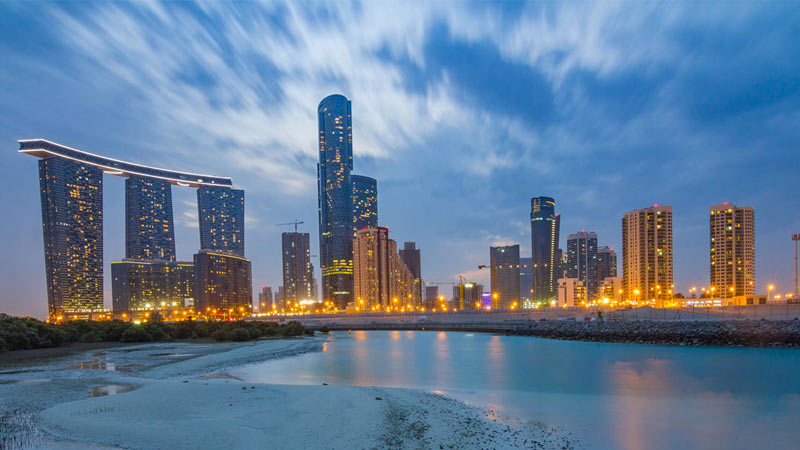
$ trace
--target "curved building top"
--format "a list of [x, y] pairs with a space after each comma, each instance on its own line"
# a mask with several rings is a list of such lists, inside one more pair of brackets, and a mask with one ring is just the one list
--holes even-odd
[[101, 169], [104, 173], [123, 177], [140, 176], [165, 180], [173, 184], [182, 186], [195, 187], [205, 186], [232, 187], [232, 178], [190, 173], [159, 168], [123, 161], [90, 153], [43, 139], [25, 139], [18, 141], [20, 147], [19, 152], [42, 158], [48, 158], [55, 157], [67, 159]]

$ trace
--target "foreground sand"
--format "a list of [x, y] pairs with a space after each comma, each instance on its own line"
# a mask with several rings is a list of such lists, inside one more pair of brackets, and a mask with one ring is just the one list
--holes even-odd
[[[162, 344], [104, 351], [105, 361], [113, 361], [113, 371], [101, 364], [86, 370], [67, 365], [0, 372], [0, 380], [16, 377], [15, 382], [0, 384], [1, 405], [11, 406], [10, 396], [28, 396], [13, 404], [21, 411], [32, 412], [32, 432], [42, 434], [28, 442], [39, 448], [74, 448], [75, 443], [88, 443], [116, 448], [148, 449], [353, 448], [575, 448], [575, 443], [557, 431], [536, 425], [492, 416], [488, 411], [472, 407], [439, 395], [411, 390], [327, 385], [313, 386], [272, 385], [248, 383], [230, 377], [226, 371], [232, 367], [318, 350], [322, 344], [318, 338], [198, 347], [190, 344]], [[73, 395], [55, 394], [57, 389], [71, 391]]]

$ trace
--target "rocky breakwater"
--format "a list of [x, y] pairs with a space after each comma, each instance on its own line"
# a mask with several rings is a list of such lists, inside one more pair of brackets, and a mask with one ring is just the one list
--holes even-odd
[[585, 321], [554, 320], [548, 321], [530, 322], [527, 327], [520, 327], [507, 334], [567, 340], [602, 342], [635, 343], [692, 346], [761, 347], [800, 347], [800, 320], [773, 321], [769, 320], [686, 321]]

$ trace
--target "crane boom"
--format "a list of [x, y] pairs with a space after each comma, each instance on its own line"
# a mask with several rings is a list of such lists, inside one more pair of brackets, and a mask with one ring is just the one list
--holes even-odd
[[305, 223], [302, 221], [293, 221], [295, 222], [281, 223], [275, 225], [278, 226], [289, 226], [293, 225], [294, 227], [295, 233], [297, 233], [298, 229], [298, 225], [303, 224]]

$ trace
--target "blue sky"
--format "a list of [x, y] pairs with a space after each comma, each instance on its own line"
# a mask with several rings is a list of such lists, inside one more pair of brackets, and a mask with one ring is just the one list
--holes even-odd
[[[316, 104], [328, 94], [342, 93], [352, 100], [355, 172], [379, 179], [379, 219], [397, 241], [414, 240], [422, 250], [423, 276], [429, 280], [451, 280], [459, 272], [484, 282], [489, 275], [475, 270], [488, 260], [490, 244], [521, 243], [523, 255], [530, 255], [529, 197], [552, 195], [562, 216], [562, 236], [583, 229], [597, 231], [601, 245], [619, 246], [621, 216], [627, 211], [656, 203], [674, 206], [675, 280], [678, 291], [708, 284], [708, 206], [726, 201], [756, 208], [757, 284], [777, 283], [780, 292], [790, 291], [793, 280], [792, 232], [800, 232], [800, 57], [800, 10], [794, 2], [736, 2], [691, 4], [675, 2], [541, 2], [537, 3], [339, 2], [300, 4], [296, 2], [60, 3], [4, 2], [0, 4], [0, 138], [0, 201], [7, 215], [0, 223], [4, 257], [0, 259], [0, 311], [45, 316], [46, 300], [36, 159], [16, 153], [16, 139], [41, 137], [100, 154], [153, 165], [233, 177], [235, 184], [246, 190], [247, 246], [255, 284], [280, 285], [280, 231], [274, 224], [301, 219], [317, 254], [316, 166]], [[123, 257], [123, 179], [105, 178], [105, 265]], [[173, 188], [178, 256], [189, 261], [199, 245], [194, 190]], [[110, 305], [110, 282], [106, 279], [106, 302]]]

